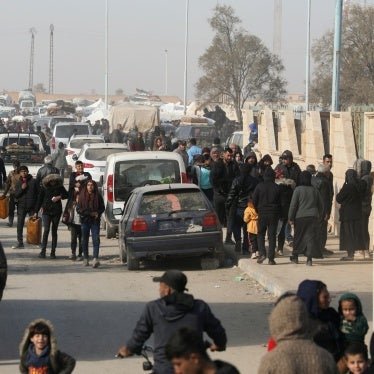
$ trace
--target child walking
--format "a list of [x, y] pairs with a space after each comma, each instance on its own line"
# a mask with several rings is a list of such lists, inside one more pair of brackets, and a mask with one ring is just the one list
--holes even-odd
[[249, 247], [249, 251], [252, 259], [257, 259], [259, 256], [257, 240], [258, 226], [258, 215], [254, 207], [253, 202], [251, 194], [248, 198], [247, 208], [245, 209], [243, 219], [246, 224], [247, 222], [247, 231]]
[[76, 363], [75, 359], [67, 354], [62, 352], [57, 349], [57, 343], [54, 331], [54, 327], [50, 321], [42, 319], [36, 319], [30, 323], [26, 330], [20, 346], [20, 354], [21, 360], [19, 368], [21, 373], [33, 373], [37, 374], [48, 373], [59, 373], [68, 374], [73, 372]]
[[351, 342], [364, 342], [365, 336], [369, 328], [366, 317], [363, 315], [361, 302], [357, 295], [351, 293], [347, 293], [342, 295], [339, 301], [339, 307], [338, 309], [340, 317], [340, 330], [344, 335], [348, 343]]

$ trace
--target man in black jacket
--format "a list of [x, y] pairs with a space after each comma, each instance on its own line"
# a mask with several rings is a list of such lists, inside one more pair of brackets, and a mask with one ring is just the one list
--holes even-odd
[[29, 172], [27, 166], [23, 165], [19, 168], [20, 175], [20, 179], [17, 183], [15, 187], [15, 197], [18, 201], [17, 214], [17, 245], [12, 246], [13, 249], [20, 249], [24, 248], [23, 237], [23, 229], [25, 221], [26, 215], [32, 216], [35, 211], [35, 207], [37, 200], [39, 192], [39, 185]]
[[291, 247], [293, 244], [293, 238], [291, 234], [291, 227], [287, 220], [289, 207], [292, 197], [295, 186], [298, 185], [298, 181], [301, 171], [299, 165], [293, 161], [293, 155], [291, 151], [285, 150], [282, 154], [280, 158], [280, 163], [276, 166], [275, 170], [282, 180], [280, 184], [282, 207], [281, 218], [283, 222], [281, 229], [278, 236], [278, 250], [277, 252], [279, 256], [283, 256], [283, 250], [285, 239]]
[[51, 174], [60, 174], [60, 173], [59, 169], [53, 166], [52, 161], [52, 157], [48, 154], [44, 159], [44, 165], [40, 168], [39, 169], [36, 176], [36, 180], [39, 186], [41, 186], [42, 182], [43, 179], [47, 176]]
[[265, 239], [266, 230], [268, 233], [268, 238], [269, 242], [268, 253], [269, 265], [275, 265], [274, 256], [275, 258], [276, 233], [281, 210], [280, 195], [280, 191], [279, 187], [275, 182], [275, 172], [270, 166], [265, 170], [264, 177], [264, 181], [259, 183], [255, 189], [253, 195], [253, 203], [255, 208], [258, 213], [258, 232], [257, 236], [258, 240], [258, 248], [261, 255], [256, 262], [261, 264], [266, 258]]
[[234, 218], [234, 213], [231, 209], [227, 212], [225, 204], [233, 181], [235, 177], [239, 176], [239, 168], [237, 163], [232, 160], [232, 151], [230, 148], [226, 148], [222, 153], [222, 158], [220, 158], [216, 161], [211, 163], [211, 168], [210, 181], [213, 187], [214, 194], [213, 198], [214, 206], [221, 224], [227, 227], [226, 239], [225, 240], [226, 244], [234, 244], [231, 238], [232, 234], [232, 226]]
[[243, 220], [244, 212], [247, 207], [249, 195], [253, 192], [258, 182], [258, 180], [251, 175], [252, 167], [249, 163], [244, 163], [239, 165], [240, 175], [234, 179], [226, 201], [226, 209], [229, 211], [231, 207], [234, 211], [234, 217], [232, 229], [235, 241], [235, 252], [241, 252], [241, 231], [243, 234], [243, 245], [242, 250], [243, 254], [249, 253], [249, 247], [247, 231], [247, 225]]
[[154, 277], [153, 282], [160, 282], [160, 298], [147, 304], [134, 330], [131, 338], [127, 343], [127, 345], [120, 348], [117, 354], [121, 357], [126, 357], [136, 354], [140, 354], [145, 341], [154, 333], [154, 366], [153, 373], [158, 374], [170, 374], [174, 373], [173, 366], [168, 360], [165, 353], [165, 347], [170, 337], [181, 328], [188, 327], [198, 331], [202, 335], [204, 330], [213, 341], [213, 343], [210, 347], [210, 351], [220, 351], [225, 350], [227, 339], [225, 330], [218, 319], [214, 316], [209, 307], [204, 301], [195, 299], [192, 295], [183, 292], [186, 290], [187, 278], [184, 273], [178, 270], [168, 270], [160, 277]]

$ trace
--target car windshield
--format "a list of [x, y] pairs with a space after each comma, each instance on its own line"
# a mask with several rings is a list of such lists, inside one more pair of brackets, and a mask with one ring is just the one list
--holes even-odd
[[181, 179], [179, 165], [178, 161], [174, 160], [157, 159], [153, 160], [148, 159], [146, 160], [129, 160], [117, 162], [115, 166], [114, 185], [115, 199], [121, 201], [125, 201], [133, 188], [140, 186], [144, 184], [181, 183]]
[[178, 191], [163, 191], [161, 192], [157, 191], [150, 193], [143, 194], [139, 209], [139, 215], [160, 214], [165, 214], [176, 213], [184, 211], [202, 211], [207, 210], [206, 203], [200, 191], [191, 191], [182, 190]]
[[96, 139], [89, 138], [85, 138], [81, 139], [79, 138], [77, 139], [72, 139], [69, 144], [71, 148], [75, 148], [79, 149], [83, 147], [84, 144], [88, 143], [92, 144], [93, 143], [104, 143], [104, 139], [100, 138], [94, 138]]
[[176, 134], [177, 138], [182, 139], [188, 139], [193, 137], [198, 138], [205, 138], [212, 139], [216, 136], [216, 132], [214, 127], [208, 126], [179, 126], [176, 131]]
[[50, 123], [50, 127], [52, 131], [53, 130], [56, 124], [60, 122], [71, 122], [75, 120], [72, 118], [68, 118], [68, 117], [66, 118], [62, 117], [64, 118], [52, 118]]
[[94, 148], [90, 149], [91, 148], [87, 149], [85, 153], [85, 157], [87, 160], [102, 161], [106, 161], [107, 156], [111, 154], [120, 152], [125, 151], [125, 149], [113, 148]]
[[84, 135], [89, 134], [88, 126], [84, 126], [64, 125], [62, 126], [58, 126], [56, 129], [55, 136], [58, 138], [69, 138], [72, 136], [74, 128], [75, 129], [77, 129], [77, 135]]
[[37, 138], [31, 137], [33, 138], [25, 137], [5, 137], [3, 141], [3, 146], [5, 147], [10, 145], [14, 145], [19, 144], [17, 145], [25, 146], [29, 144], [30, 138], [33, 142], [35, 146], [36, 144], [39, 148], [39, 143]]

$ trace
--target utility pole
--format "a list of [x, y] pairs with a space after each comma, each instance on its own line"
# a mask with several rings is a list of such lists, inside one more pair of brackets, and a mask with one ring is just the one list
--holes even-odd
[[273, 41], [273, 54], [277, 55], [279, 58], [281, 55], [281, 50], [282, 28], [282, 0], [274, 0], [274, 20]]
[[169, 94], [168, 93], [168, 50], [166, 49], [164, 50], [165, 54], [165, 95]]
[[307, 46], [306, 67], [306, 96], [305, 94], [306, 102], [306, 106], [305, 110], [309, 112], [309, 101], [310, 81], [310, 37], [311, 7], [311, 0], [308, 0], [308, 5], [307, 26]]
[[31, 44], [30, 55], [29, 74], [29, 89], [33, 90], [33, 78], [34, 60], [34, 43], [36, 31], [37, 30], [33, 27], [29, 30], [31, 34]]
[[188, 59], [188, 26], [189, 6], [189, 0], [186, 0], [186, 12], [185, 17], [186, 15], [185, 22], [185, 57], [184, 78], [184, 115], [186, 115], [187, 109], [187, 79], [188, 65], [187, 67]]
[[341, 44], [342, 22], [342, 16], [343, 0], [336, 0], [335, 26], [334, 37], [334, 46], [333, 75], [332, 92], [332, 96], [331, 111], [339, 111], [340, 82], [340, 73], [341, 51]]
[[50, 26], [50, 52], [49, 71], [49, 94], [53, 94], [53, 51], [54, 48], [53, 43], [53, 39], [54, 27], [52, 23]]

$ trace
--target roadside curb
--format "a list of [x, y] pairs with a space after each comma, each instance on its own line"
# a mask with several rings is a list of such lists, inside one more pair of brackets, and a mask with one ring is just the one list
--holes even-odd
[[256, 264], [247, 259], [240, 259], [238, 263], [238, 267], [249, 276], [252, 278], [265, 288], [276, 297], [280, 296], [289, 290], [286, 283], [281, 280], [277, 279], [273, 274], [268, 274], [268, 272], [263, 269], [266, 265], [262, 265]]

